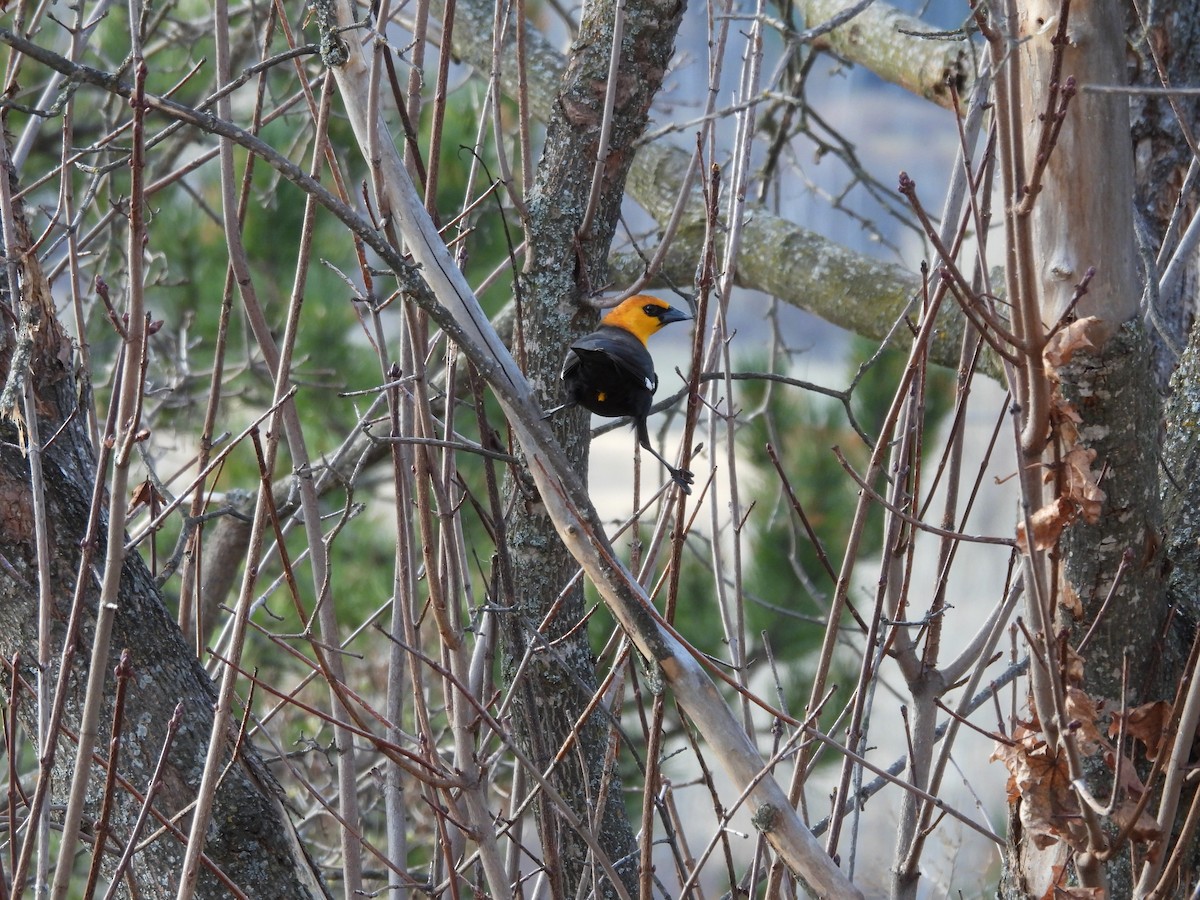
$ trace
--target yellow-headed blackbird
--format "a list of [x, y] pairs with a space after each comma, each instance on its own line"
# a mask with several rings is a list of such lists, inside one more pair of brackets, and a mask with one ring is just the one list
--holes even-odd
[[567, 352], [561, 374], [566, 390], [567, 402], [546, 415], [577, 405], [603, 417], [632, 416], [640, 445], [658, 459], [669, 471], [673, 480], [685, 494], [689, 494], [693, 476], [690, 471], [672, 466], [650, 443], [647, 427], [647, 418], [658, 381], [646, 343], [647, 338], [669, 323], [691, 319], [690, 315], [657, 298], [645, 295], [634, 295], [618, 305], [602, 318], [598, 329], [574, 342]]

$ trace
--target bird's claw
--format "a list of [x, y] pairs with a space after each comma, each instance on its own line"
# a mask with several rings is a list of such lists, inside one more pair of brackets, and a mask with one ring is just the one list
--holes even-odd
[[691, 485], [694, 481], [694, 477], [691, 471], [684, 469], [671, 468], [670, 473], [674, 482], [686, 496], [691, 494]]

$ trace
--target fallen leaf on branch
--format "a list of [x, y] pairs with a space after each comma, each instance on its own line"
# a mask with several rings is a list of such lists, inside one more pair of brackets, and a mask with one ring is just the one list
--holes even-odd
[[[1112, 820], [1121, 828], [1130, 827], [1129, 835], [1131, 841], [1142, 844], [1151, 844], [1147, 852], [1152, 859], [1162, 851], [1158, 840], [1162, 833], [1157, 821], [1145, 808], [1138, 812], [1137, 806], [1145, 791], [1145, 786], [1137, 774], [1134, 764], [1128, 757], [1122, 757], [1120, 777], [1121, 801], [1111, 815]], [[1115, 771], [1112, 753], [1106, 755], [1106, 764]]]
[[1078, 442], [1078, 426], [1082, 424], [1083, 419], [1076, 406], [1062, 395], [1061, 386], [1057, 381], [1051, 378], [1052, 384], [1050, 399], [1050, 422], [1062, 446], [1072, 446]]
[[1104, 323], [1098, 317], [1084, 317], [1068, 324], [1053, 334], [1048, 340], [1043, 350], [1043, 358], [1048, 370], [1056, 369], [1070, 362], [1075, 353], [1083, 350], [1096, 351], [1104, 340]]
[[1084, 680], [1085, 668], [1085, 662], [1083, 657], [1072, 647], [1068, 646], [1066, 650], [1066, 677], [1069, 684], [1076, 685], [1082, 684]]
[[1106, 496], [1103, 490], [1099, 488], [1091, 467], [1096, 455], [1096, 451], [1076, 444], [1067, 453], [1063, 461], [1065, 473], [1065, 497], [1077, 506], [1082, 517], [1089, 524], [1096, 524], [1099, 520], [1103, 502]]
[[1083, 615], [1083, 606], [1077, 591], [1071, 583], [1065, 578], [1059, 577], [1059, 605], [1078, 621]]
[[1144, 746], [1147, 759], [1154, 759], [1159, 753], [1165, 730], [1171, 714], [1171, 704], [1165, 701], [1158, 700], [1127, 710], [1124, 715], [1118, 714], [1113, 716], [1108, 729], [1109, 736], [1115, 738], [1119, 735], [1122, 717], [1125, 722], [1125, 734], [1140, 742]]
[[1003, 762], [1010, 774], [1007, 784], [1007, 793], [1010, 804], [1019, 803], [1018, 811], [1022, 826], [1034, 845], [1044, 850], [1064, 840], [1075, 850], [1084, 850], [1087, 845], [1087, 835], [1082, 823], [1079, 805], [1071, 786], [1065, 757], [1049, 748], [1039, 733], [1022, 726], [1015, 730], [1011, 744], [998, 744], [990, 759]]
[[[1072, 520], [1075, 514], [1074, 507], [1064, 497], [1059, 497], [1033, 513], [1029, 518], [1033, 531], [1033, 544], [1036, 549], [1044, 550], [1053, 547], [1063, 530]], [[1017, 546], [1024, 554], [1029, 552], [1028, 540], [1025, 531], [1025, 522], [1019, 522], [1017, 528]]]
[[1101, 705], [1080, 688], [1069, 685], [1066, 690], [1066, 712], [1069, 718], [1072, 732], [1077, 739], [1080, 752], [1088, 757], [1106, 744], [1096, 725], [1096, 719]]
[[1044, 894], [1041, 900], [1104, 900], [1106, 893], [1103, 889], [1098, 887], [1092, 888], [1079, 886], [1061, 885], [1055, 884]]

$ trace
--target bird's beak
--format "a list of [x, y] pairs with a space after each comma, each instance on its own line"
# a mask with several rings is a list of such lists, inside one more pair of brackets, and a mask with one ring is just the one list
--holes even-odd
[[692, 319], [691, 315], [672, 306], [666, 309], [659, 318], [660, 326], [679, 321], [687, 321]]

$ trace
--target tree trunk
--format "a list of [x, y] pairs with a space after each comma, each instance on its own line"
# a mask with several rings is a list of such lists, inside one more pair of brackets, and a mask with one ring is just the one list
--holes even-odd
[[[1131, 108], [1136, 184], [1136, 207], [1146, 227], [1149, 248], [1167, 245], [1156, 264], [1158, 278], [1166, 276], [1166, 264], [1197, 204], [1195, 186], [1184, 196], [1182, 224], [1170, 225], [1194, 155], [1179, 120], [1185, 122], [1194, 142], [1196, 125], [1200, 118], [1200, 100], [1194, 95], [1169, 95], [1153, 90], [1131, 96]], [[1191, 3], [1166, 3], [1144, 6], [1131, 4], [1127, 12], [1129, 54], [1134, 85], [1161, 88], [1160, 68], [1170, 86], [1195, 85], [1200, 77], [1200, 56], [1194, 50], [1200, 40], [1200, 11]], [[1200, 254], [1194, 246], [1179, 262], [1176, 271], [1153, 307], [1146, 310], [1152, 342], [1155, 379], [1160, 389], [1166, 389], [1195, 320], [1200, 282], [1197, 271]]]
[[[92, 661], [88, 658], [99, 595], [98, 571], [103, 565], [103, 511], [93, 544], [83, 547], [98, 472], [87, 429], [86, 390], [74, 377], [80, 361], [55, 316], [54, 302], [29, 241], [27, 226], [19, 219], [16, 235], [4, 235], [8, 251], [21, 257], [22, 291], [17, 299], [5, 285], [2, 300], [10, 311], [20, 310], [35, 326], [19, 335], [10, 330], [0, 360], [8, 384], [19, 384], [26, 377], [36, 405], [41, 448], [28, 446], [19, 400], [0, 424], [0, 560], [0, 650], [7, 661], [20, 654], [20, 675], [30, 687], [37, 682], [39, 579], [29, 456], [40, 451], [49, 541], [53, 671], [46, 674], [54, 685], [78, 579], [84, 578], [78, 634], [74, 636], [63, 723], [54, 758], [52, 803], [62, 803], [70, 782], [81, 704]], [[161, 750], [173, 711], [179, 703], [182, 722], [169, 751], [154, 806], [160, 821], [149, 820], [139, 839], [159, 830], [163, 818], [178, 817], [132, 860], [132, 879], [141, 898], [170, 898], [176, 896], [188, 824], [187, 807], [194, 802], [212, 723], [215, 689], [166, 609], [154, 580], [137, 552], [126, 553], [109, 659], [99, 663], [111, 671], [126, 648], [133, 667], [122, 716], [119, 770], [106, 863], [110, 871], [127, 840]], [[211, 865], [204, 868], [197, 896], [223, 899], [232, 895], [230, 884], [251, 897], [302, 898], [327, 896], [316, 867], [303, 848], [286, 813], [280, 789], [253, 746], [231, 734], [229, 744], [239, 749], [221, 784], [205, 852]], [[30, 689], [9, 687], [28, 733], [37, 735], [37, 715]], [[105, 779], [102, 765], [91, 776], [84, 833], [91, 833]], [[106, 756], [114, 702], [110, 682], [101, 716], [102, 728], [97, 748]], [[28, 340], [31, 352], [25, 373], [12, 371], [22, 341]], [[81, 574], [81, 555], [89, 556]]]
[[[546, 407], [557, 403], [561, 390], [558, 376], [569, 339], [594, 329], [597, 313], [579, 300], [605, 287], [607, 257], [618, 218], [636, 141], [645, 130], [648, 110], [670, 60], [684, 6], [676, 0], [655, 0], [624, 5], [622, 53], [627, 59], [617, 91], [612, 128], [595, 215], [585, 232], [584, 221], [600, 139], [616, 5], [608, 2], [588, 3], [550, 120], [544, 154], [529, 202], [528, 251], [521, 283], [524, 315], [514, 345], [525, 353], [519, 361]], [[598, 836], [631, 892], [636, 890], [636, 844], [624, 807], [624, 796], [608, 752], [611, 728], [604, 714], [594, 713], [578, 724], [597, 687], [587, 630], [576, 628], [584, 613], [582, 581], [567, 589], [577, 568], [540, 504], [526, 494], [516, 505], [508, 533], [514, 576], [513, 616], [506, 630], [506, 670], [511, 676], [531, 645], [534, 651], [516, 702], [519, 739], [543, 769], [571, 741], [578, 739], [579, 751], [569, 751], [554, 772], [556, 784], [584, 821], [595, 822]], [[583, 840], [564, 827], [553, 814], [543, 809], [538, 821], [550, 876], [562, 878], [555, 890], [573, 894], [588, 870], [588, 850]], [[574, 466], [587, 473], [589, 417], [582, 409], [558, 414], [552, 423]], [[555, 607], [556, 611], [542, 635], [534, 637], [533, 631]], [[595, 808], [598, 798], [605, 799], [597, 822]], [[545, 650], [547, 639], [556, 643], [553, 652]]]
[[[1129, 129], [1127, 95], [1087, 90], [1088, 86], [1126, 83], [1126, 47], [1117, 3], [1073, 5], [1060, 79], [1074, 77], [1082, 90], [1072, 101], [1034, 210], [1046, 327], [1056, 323], [1086, 268], [1097, 271], [1077, 309], [1078, 316], [1096, 315], [1109, 336], [1056, 370], [1064, 398], [1079, 414], [1079, 445], [1095, 455], [1091, 465], [1106, 496], [1099, 522], [1072, 524], [1061, 540], [1060, 622], [1069, 628], [1073, 648], [1087, 635], [1083, 688], [1091, 699], [1108, 701], [1114, 711], [1156, 699], [1172, 700], [1190, 640], [1165, 590], [1158, 457], [1160, 414], [1157, 385], [1175, 362], [1169, 347], [1191, 324], [1191, 304], [1164, 297], [1155, 315], [1156, 333], [1149, 337], [1142, 326], [1131, 205], [1135, 170], [1141, 183], [1139, 209], [1149, 222], [1147, 243], [1156, 247], [1190, 157], [1168, 125], [1162, 125], [1163, 97], [1138, 100], [1141, 118], [1132, 131], [1139, 148], [1136, 169]], [[1021, 18], [1027, 97], [1026, 148], [1036, 146], [1046, 99], [1059, 3], [1028, 3]], [[1014, 813], [1010, 818], [1009, 851], [1002, 896], [1042, 896], [1051, 867], [1071, 857], [1065, 843], [1053, 848], [1053, 860], [1039, 850]], [[1172, 491], [1169, 470], [1187, 471], [1195, 429], [1172, 428], [1167, 436], [1166, 522], [1178, 534], [1177, 514], [1194, 502], [1194, 479], [1186, 478]], [[1109, 897], [1131, 896], [1134, 889], [1128, 851], [1116, 853], [1103, 867]], [[1085, 761], [1092, 796], [1108, 796], [1112, 772], [1097, 755]], [[1194, 560], [1187, 559], [1186, 540], [1167, 543], [1175, 581], [1194, 578]], [[1197, 373], [1183, 369], [1176, 376], [1179, 394], [1167, 422], [1181, 422]], [[1145, 54], [1140, 80], [1158, 83], [1153, 64]], [[1083, 608], [1075, 617], [1066, 611], [1069, 596], [1077, 595]], [[1173, 43], [1157, 30], [1151, 39], [1161, 52]], [[1168, 53], [1173, 65], [1194, 54]], [[1196, 17], [1158, 10], [1159, 18]], [[1051, 454], [1045, 461], [1049, 471], [1062, 462]], [[1141, 27], [1134, 25], [1134, 42], [1140, 43]]]

